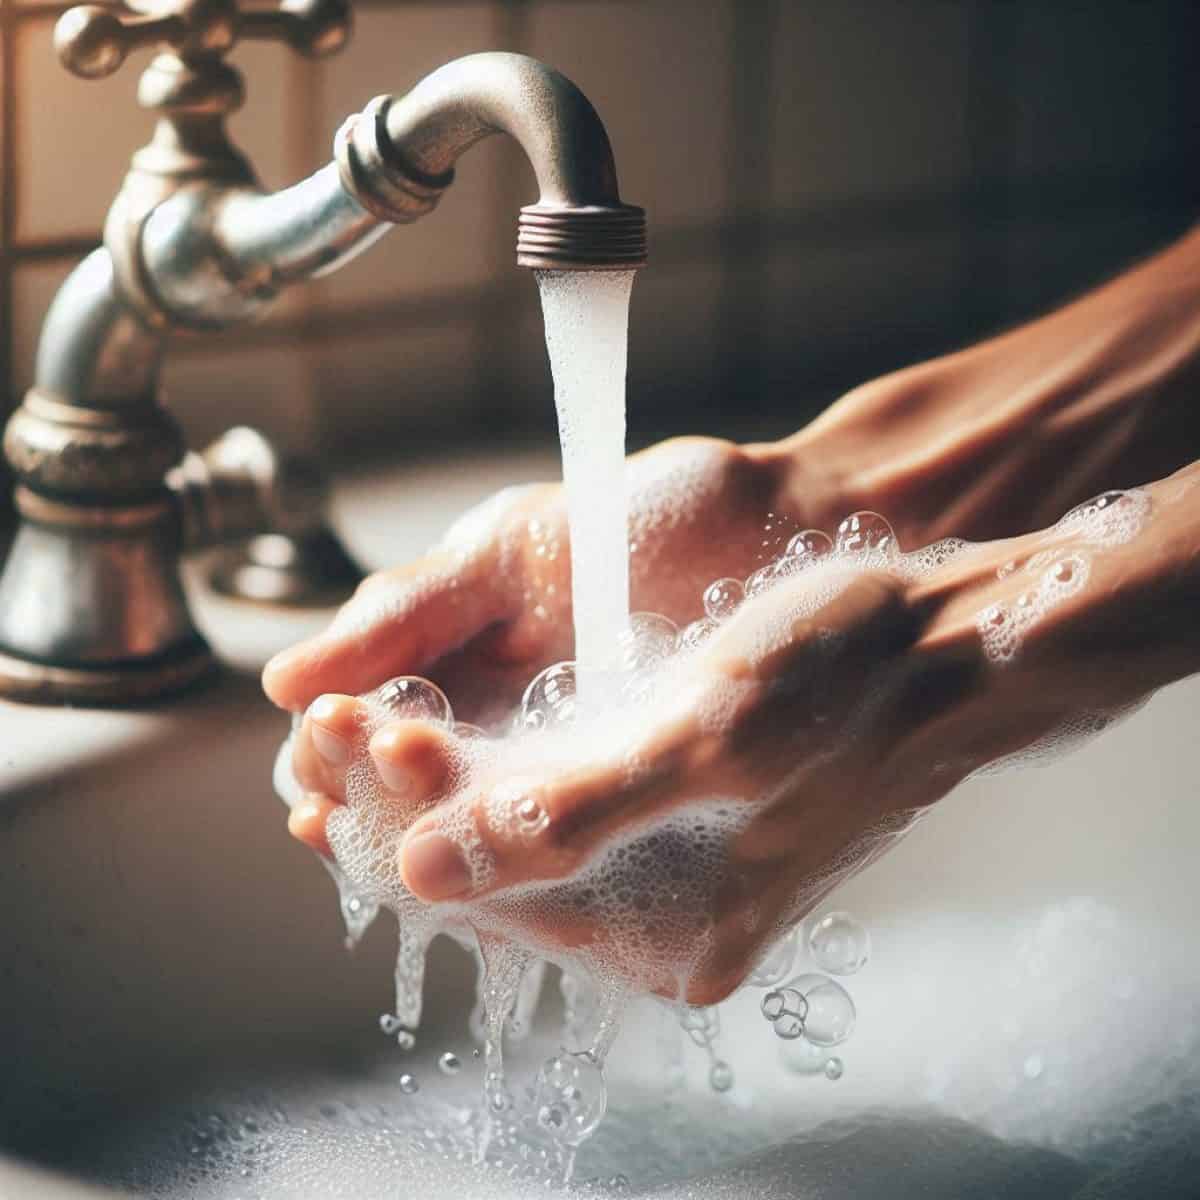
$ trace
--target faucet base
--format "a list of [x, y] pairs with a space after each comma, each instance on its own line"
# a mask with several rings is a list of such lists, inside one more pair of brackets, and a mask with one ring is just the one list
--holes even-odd
[[135, 704], [178, 691], [195, 683], [216, 670], [217, 660], [202, 638], [197, 637], [195, 643], [156, 659], [84, 668], [57, 666], [25, 659], [0, 651], [0, 698], [30, 704], [78, 704], [92, 706]]

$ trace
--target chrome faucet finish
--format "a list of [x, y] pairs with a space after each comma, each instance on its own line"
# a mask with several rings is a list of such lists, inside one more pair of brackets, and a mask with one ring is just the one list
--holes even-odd
[[335, 576], [352, 569], [321, 527], [319, 491], [246, 430], [234, 431], [204, 457], [186, 456], [177, 425], [162, 401], [158, 372], [171, 337], [210, 334], [256, 317], [287, 287], [337, 269], [392, 227], [428, 213], [453, 180], [457, 158], [484, 137], [505, 132], [517, 141], [535, 169], [540, 196], [518, 216], [517, 262], [534, 269], [629, 270], [646, 261], [645, 213], [620, 201], [612, 152], [604, 127], [586, 97], [563, 75], [525, 56], [489, 52], [460, 59], [435, 71], [404, 96], [379, 96], [338, 130], [332, 162], [290, 188], [266, 194], [227, 135], [225, 119], [243, 103], [243, 80], [224, 58], [241, 38], [277, 38], [311, 57], [338, 50], [350, 32], [346, 0], [285, 0], [278, 10], [240, 11], [235, 0], [134, 0], [132, 13], [82, 5], [61, 17], [54, 36], [60, 59], [71, 72], [90, 80], [114, 73], [134, 46], [163, 45], [139, 81], [139, 104], [158, 115], [151, 141], [137, 152], [105, 222], [104, 245], [86, 258], [65, 282], [44, 319], [33, 386], [5, 429], [4, 450], [17, 478], [18, 533], [0, 579], [0, 694], [38, 701], [128, 703], [182, 686], [209, 670], [213, 656], [191, 620], [179, 578], [179, 557], [189, 548], [255, 533], [277, 535], [262, 555], [285, 574], [249, 587], [275, 599], [293, 599], [278, 533], [307, 538], [316, 560]]

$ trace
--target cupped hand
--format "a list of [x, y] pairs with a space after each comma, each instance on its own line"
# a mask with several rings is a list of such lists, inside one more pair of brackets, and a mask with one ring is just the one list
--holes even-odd
[[[572, 657], [570, 553], [564, 498], [559, 485], [535, 485], [505, 490], [459, 520], [427, 557], [369, 577], [324, 633], [283, 653], [268, 665], [263, 682], [268, 695], [283, 708], [299, 712], [324, 692], [361, 694], [397, 675], [418, 674], [433, 679], [447, 692], [460, 719], [486, 724], [510, 712], [530, 678], [549, 663]], [[839, 498], [815, 493], [783, 517], [780, 490], [791, 465], [772, 447], [740, 447], [725, 441], [693, 438], [668, 441], [629, 459], [632, 609], [659, 612], [682, 624], [702, 614], [702, 592], [707, 583], [726, 574], [744, 577], [782, 552], [790, 536], [806, 524], [828, 522]]]
[[[421, 722], [396, 722], [374, 735], [367, 746], [386, 785], [407, 803], [411, 825], [398, 853], [405, 883], [421, 899], [487, 909], [513, 888], [559, 887], [610, 844], [694, 803], [719, 795], [745, 806], [748, 821], [729, 847], [726, 869], [703, 917], [706, 953], [686, 984], [691, 1003], [711, 1003], [737, 986], [773, 934], [808, 911], [833, 885], [885, 846], [910, 820], [979, 766], [1024, 749], [1089, 714], [1099, 723], [1153, 688], [1200, 666], [1189, 615], [1197, 597], [1200, 545], [1193, 507], [1181, 498], [1195, 483], [1195, 472], [1155, 486], [1146, 529], [1126, 544], [1101, 545], [1079, 524], [961, 550], [915, 569], [916, 559], [814, 568], [749, 600], [709, 641], [678, 664], [670, 702], [651, 710], [631, 741], [560, 766], [474, 777], [465, 790], [455, 786], [456, 734]], [[332, 805], [338, 802], [337, 763], [348, 761], [361, 720], [357, 700], [326, 696], [307, 715], [296, 758], [305, 783]], [[547, 946], [602, 946], [603, 932], [587, 911], [548, 920], [526, 905], [529, 940]], [[672, 994], [678, 981], [669, 974], [630, 982]], [[533, 829], [509, 818], [523, 806], [539, 817]], [[467, 828], [480, 844], [468, 853], [456, 831]], [[481, 876], [479, 845], [489, 868]]]

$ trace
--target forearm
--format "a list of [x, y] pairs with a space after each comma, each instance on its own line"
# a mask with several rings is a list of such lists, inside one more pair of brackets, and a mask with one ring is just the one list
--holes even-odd
[[1146, 262], [1052, 314], [969, 349], [907, 369], [860, 387], [795, 436], [759, 452], [778, 460], [789, 494], [818, 493], [854, 497], [861, 507], [877, 508], [894, 521], [903, 541], [911, 546], [952, 534], [983, 540], [1047, 525], [1068, 508], [1107, 487], [1129, 486], [1162, 477], [1200, 455], [1200, 228]]

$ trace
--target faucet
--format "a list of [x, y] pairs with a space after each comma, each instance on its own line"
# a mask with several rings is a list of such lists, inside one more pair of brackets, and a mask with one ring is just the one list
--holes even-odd
[[508, 133], [534, 167], [540, 198], [519, 211], [517, 264], [545, 270], [633, 270], [646, 261], [645, 214], [620, 200], [612, 151], [603, 125], [585, 95], [562, 74], [528, 57], [500, 52], [469, 55], [437, 69], [404, 95], [376, 97], [337, 131], [332, 161], [295, 186], [267, 194], [227, 135], [226, 117], [243, 103], [243, 79], [224, 59], [240, 38], [277, 38], [309, 57], [332, 53], [346, 42], [352, 21], [346, 0], [284, 0], [277, 10], [240, 10], [236, 0], [136, 0], [136, 13], [85, 5], [67, 10], [55, 29], [56, 50], [67, 70], [90, 80], [113, 74], [133, 47], [162, 45], [139, 82], [139, 104], [158, 115], [150, 143], [138, 150], [105, 222], [103, 242], [65, 280], [46, 315], [36, 356], [35, 381], [4, 431], [4, 451], [14, 474], [18, 528], [0, 579], [0, 695], [37, 702], [134, 703], [185, 686], [211, 670], [215, 658], [191, 619], [180, 578], [180, 558], [187, 551], [271, 530], [277, 552], [283, 535], [317, 546], [316, 557], [344, 577], [354, 569], [321, 521], [322, 489], [311, 472], [295, 467], [252, 430], [234, 429], [203, 455], [188, 453], [159, 389], [160, 366], [171, 337], [203, 336], [258, 317], [286, 287], [336, 270], [397, 224], [411, 223], [434, 209], [464, 151], [491, 134]]

